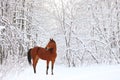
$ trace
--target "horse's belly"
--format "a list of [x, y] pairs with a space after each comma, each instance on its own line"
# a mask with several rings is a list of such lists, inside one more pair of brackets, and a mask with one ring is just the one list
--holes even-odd
[[46, 54], [48, 55], [40, 55], [39, 58], [43, 60], [49, 60], [50, 61], [55, 59], [56, 57], [56, 55], [52, 55]]

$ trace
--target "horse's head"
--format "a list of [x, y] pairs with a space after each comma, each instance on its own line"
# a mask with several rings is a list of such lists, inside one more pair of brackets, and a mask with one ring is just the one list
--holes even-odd
[[56, 42], [52, 39], [50, 39], [50, 40], [46, 47], [44, 48], [47, 50], [51, 50], [52, 52], [52, 50], [56, 51]]

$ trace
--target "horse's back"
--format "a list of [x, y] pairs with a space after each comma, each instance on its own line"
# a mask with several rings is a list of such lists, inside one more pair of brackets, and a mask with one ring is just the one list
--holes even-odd
[[35, 47], [31, 49], [31, 54], [32, 58], [35, 58], [38, 53], [39, 49], [43, 47], [41, 47], [35, 46]]
[[57, 56], [57, 54], [55, 53], [51, 53], [53, 52], [49, 51], [42, 47], [36, 46], [33, 48], [32, 47], [31, 54], [34, 59], [36, 56], [39, 56], [40, 59], [45, 60], [50, 60], [48, 61], [55, 60]]

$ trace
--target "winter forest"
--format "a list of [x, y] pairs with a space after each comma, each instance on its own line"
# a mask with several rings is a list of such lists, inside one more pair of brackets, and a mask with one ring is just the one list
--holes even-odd
[[50, 38], [52, 38], [56, 41], [57, 47], [57, 57], [56, 64], [63, 64], [68, 67], [77, 67], [82, 65], [101, 64], [119, 64], [120, 62], [120, 0], [0, 0], [0, 72], [4, 73], [0, 74], [0, 77], [4, 75], [12, 68], [18, 68], [16, 69], [22, 68], [26, 65], [28, 65], [27, 58], [27, 51], [31, 48], [35, 46], [39, 46], [44, 47], [46, 46]]

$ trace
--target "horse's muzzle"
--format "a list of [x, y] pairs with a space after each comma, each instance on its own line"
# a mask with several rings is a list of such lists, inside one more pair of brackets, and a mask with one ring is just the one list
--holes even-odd
[[44, 48], [48, 51], [48, 50], [52, 51], [54, 49], [49, 47], [48, 47]]
[[44, 48], [47, 50], [48, 50], [51, 48], [49, 47]]

